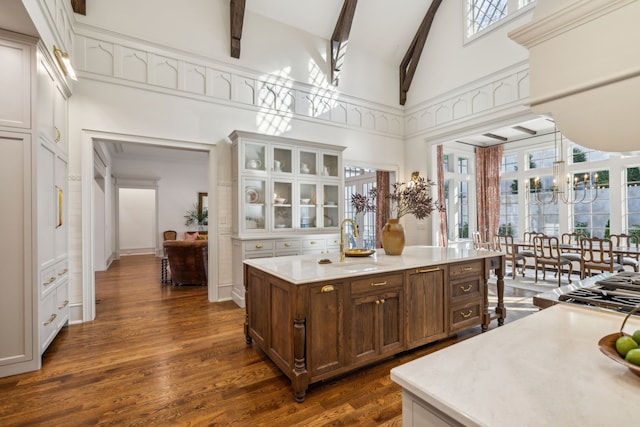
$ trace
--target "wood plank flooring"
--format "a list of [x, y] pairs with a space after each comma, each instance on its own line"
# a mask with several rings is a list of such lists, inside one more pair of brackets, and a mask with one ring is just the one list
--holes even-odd
[[[403, 354], [345, 376], [311, 386], [303, 403], [299, 404], [294, 401], [290, 382], [260, 350], [246, 344], [243, 332], [244, 311], [232, 302], [208, 303], [206, 287], [160, 285], [160, 260], [150, 255], [127, 256], [113, 263], [108, 272], [96, 273], [96, 321], [64, 327], [45, 354], [41, 371], [0, 378], [0, 426], [262, 426], [334, 426], [351, 425], [374, 426], [401, 426], [401, 388], [389, 379], [389, 369], [480, 333], [479, 327], [453, 338]], [[508, 311], [508, 322], [532, 312], [530, 304], [521, 300], [535, 293], [507, 288], [508, 308], [517, 303], [522, 310]], [[497, 327], [495, 320], [489, 329]]]

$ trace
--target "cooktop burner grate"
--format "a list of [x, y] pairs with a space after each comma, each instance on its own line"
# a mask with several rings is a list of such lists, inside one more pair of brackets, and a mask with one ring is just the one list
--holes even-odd
[[[628, 292], [613, 291], [608, 289], [586, 288], [581, 288], [569, 292], [558, 297], [559, 300], [562, 301], [580, 304], [584, 304], [611, 309], [618, 311], [629, 312], [640, 303], [640, 292], [634, 295]], [[640, 287], [636, 287], [636, 290], [640, 290]]]
[[598, 281], [596, 285], [602, 288], [611, 289], [613, 290], [618, 289], [622, 289], [640, 292], [640, 273], [632, 272], [622, 272], [617, 274]]

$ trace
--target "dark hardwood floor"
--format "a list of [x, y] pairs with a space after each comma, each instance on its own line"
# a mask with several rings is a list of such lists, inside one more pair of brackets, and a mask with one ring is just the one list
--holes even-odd
[[[0, 378], [0, 426], [144, 426], [148, 425], [183, 426], [256, 426], [260, 425], [313, 426], [332, 425], [401, 426], [401, 388], [389, 379], [389, 370], [396, 366], [481, 333], [479, 326], [456, 337], [406, 353], [348, 375], [311, 386], [303, 403], [295, 403], [289, 381], [258, 349], [246, 344], [243, 331], [244, 311], [232, 302], [208, 303], [206, 287], [160, 285], [160, 260], [151, 255], [127, 256], [113, 263], [109, 271], [96, 274], [96, 321], [64, 327], [45, 354], [41, 371]], [[507, 288], [508, 323], [533, 312], [529, 297], [535, 293]], [[498, 327], [493, 321], [489, 330]]]

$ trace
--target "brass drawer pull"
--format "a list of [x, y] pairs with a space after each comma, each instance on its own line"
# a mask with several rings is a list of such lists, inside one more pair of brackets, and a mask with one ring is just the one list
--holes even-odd
[[438, 267], [434, 267], [436, 268], [420, 269], [416, 269], [416, 273], [426, 273], [431, 272], [438, 271], [441, 269]]
[[461, 271], [469, 271], [473, 270], [473, 267], [464, 267], [466, 268], [462, 268]]
[[321, 288], [321, 293], [326, 293], [335, 291], [335, 287], [332, 285], [326, 285]]
[[314, 245], [317, 243], [315, 241], [311, 241], [310, 244], [310, 245]]
[[472, 309], [469, 309], [468, 313], [465, 314], [465, 313], [460, 312], [460, 314], [463, 318], [467, 319], [468, 318], [472, 315], [473, 311]]
[[59, 143], [61, 139], [61, 135], [60, 130], [56, 127], [54, 126], [56, 133], [55, 142], [58, 143]]
[[57, 316], [57, 314], [53, 313], [47, 321], [43, 323], [43, 326], [46, 326], [50, 324], [54, 321]]
[[42, 283], [44, 286], [48, 285], [54, 282], [55, 282], [56, 278], [54, 277], [50, 277], [49, 280]]
[[465, 289], [465, 287], [461, 285], [460, 288], [461, 291], [465, 293], [471, 291], [473, 287], [473, 284], [469, 284]]
[[65, 307], [69, 304], [69, 301], [67, 300], [65, 300], [63, 304], [64, 305], [58, 306], [58, 309], [63, 309]]
[[380, 303], [383, 304], [385, 303], [385, 299], [380, 299]]
[[378, 286], [383, 286], [387, 285], [387, 281], [383, 281], [385, 282], [371, 283], [372, 288], [373, 287]]
[[291, 243], [287, 242], [285, 243], [284, 244], [285, 247], [290, 247], [291, 245]]
[[263, 248], [263, 245], [260, 243], [256, 244], [255, 247], [256, 249], [260, 249]]
[[68, 271], [68, 270], [66, 267], [64, 270], [58, 273], [58, 276], [61, 276], [67, 273]]

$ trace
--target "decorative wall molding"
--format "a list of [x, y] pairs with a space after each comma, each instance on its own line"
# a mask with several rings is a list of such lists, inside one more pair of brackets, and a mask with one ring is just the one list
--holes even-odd
[[76, 28], [74, 57], [78, 75], [86, 79], [91, 79], [149, 90], [257, 111], [263, 114], [285, 115], [307, 120], [329, 123], [333, 126], [354, 128], [398, 138], [404, 136], [404, 109], [375, 103], [340, 93], [333, 87], [320, 88], [276, 75], [267, 75], [239, 68], [197, 55], [158, 46], [138, 40], [101, 32], [95, 29], [79, 26]]
[[406, 138], [420, 136], [428, 137], [451, 132], [480, 119], [486, 123], [488, 117], [495, 115], [504, 117], [505, 111], [518, 110], [528, 111], [529, 87], [529, 65], [526, 61], [492, 74], [418, 105], [407, 109], [404, 126]]

